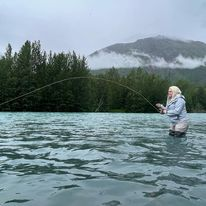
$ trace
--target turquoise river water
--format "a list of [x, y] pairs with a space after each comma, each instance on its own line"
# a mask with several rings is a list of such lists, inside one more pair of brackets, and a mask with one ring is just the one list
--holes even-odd
[[136, 205], [151, 206], [174, 206], [189, 206], [193, 205], [200, 206], [206, 205], [206, 114], [189, 114], [190, 126], [186, 138], [176, 138], [168, 136], [168, 120], [166, 116], [158, 114], [92, 113], [2, 113], [0, 115], [0, 205], [13, 206], [93, 206], [132, 206]]

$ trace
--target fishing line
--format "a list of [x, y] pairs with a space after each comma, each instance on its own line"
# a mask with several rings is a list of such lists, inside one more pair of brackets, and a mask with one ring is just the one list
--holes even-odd
[[139, 92], [133, 89], [126, 85], [111, 80], [98, 77], [86, 77], [81, 76], [77, 77], [71, 77], [60, 80], [46, 85], [31, 91], [22, 95], [21, 95], [9, 100], [2, 103], [0, 103], [0, 107], [1, 106], [3, 105], [11, 102], [24, 97], [41, 90], [56, 84], [70, 80], [83, 79], [90, 79], [99, 80], [107, 82], [120, 86], [129, 90], [140, 96], [148, 103], [157, 111], [159, 112], [159, 111], [145, 96]]

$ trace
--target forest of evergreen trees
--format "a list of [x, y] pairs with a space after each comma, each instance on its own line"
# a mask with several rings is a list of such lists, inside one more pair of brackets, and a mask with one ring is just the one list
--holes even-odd
[[[178, 80], [178, 82], [171, 82], [154, 74], [149, 74], [141, 68], [134, 69], [126, 76], [121, 76], [115, 68], [112, 68], [104, 74], [96, 75], [92, 75], [88, 67], [85, 57], [78, 56], [75, 52], [69, 53], [47, 53], [41, 50], [41, 45], [39, 41], [32, 42], [26, 41], [18, 53], [13, 53], [11, 45], [6, 48], [5, 54], [0, 57], [0, 111], [36, 111], [69, 112], [157, 112], [146, 100], [139, 95], [126, 88], [109, 81], [103, 81], [102, 79], [114, 81], [119, 84], [124, 85], [142, 94], [154, 105], [158, 102], [165, 103], [168, 88], [171, 84], [180, 87], [187, 101], [187, 110], [190, 112], [202, 112], [206, 111], [206, 86], [197, 86], [184, 80]], [[35, 92], [28, 95], [5, 104], [3, 103], [34, 90], [63, 79], [71, 77], [88, 77], [80, 79], [70, 79]]]

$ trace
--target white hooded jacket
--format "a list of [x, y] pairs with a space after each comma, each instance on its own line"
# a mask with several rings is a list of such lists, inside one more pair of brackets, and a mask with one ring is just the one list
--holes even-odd
[[185, 97], [183, 95], [179, 94], [178, 94], [168, 102], [166, 106], [166, 114], [169, 118], [171, 123], [174, 124], [178, 123], [180, 121], [187, 121], [187, 113], [185, 103]]

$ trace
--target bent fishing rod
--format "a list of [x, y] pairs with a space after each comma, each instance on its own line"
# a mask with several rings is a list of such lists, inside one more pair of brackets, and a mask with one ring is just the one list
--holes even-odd
[[139, 92], [133, 89], [128, 86], [115, 81], [98, 77], [89, 77], [79, 76], [77, 77], [71, 77], [60, 80], [54, 82], [38, 88], [22, 95], [21, 95], [9, 100], [2, 103], [0, 103], [0, 106], [4, 105], [11, 102], [19, 99], [24, 97], [41, 90], [54, 85], [57, 84], [67, 81], [71, 80], [84, 79], [89, 79], [100, 80], [106, 82], [107, 82], [120, 86], [129, 90], [140, 96], [148, 103], [157, 111], [159, 112], [159, 111], [145, 96]]

